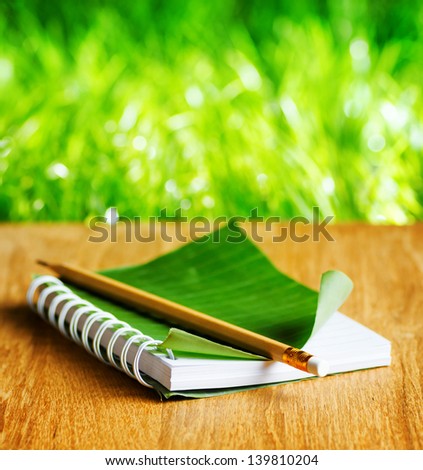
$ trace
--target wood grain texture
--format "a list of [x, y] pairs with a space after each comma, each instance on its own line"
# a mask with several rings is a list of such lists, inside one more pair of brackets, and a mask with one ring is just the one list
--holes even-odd
[[35, 263], [36, 258], [73, 262], [91, 270], [144, 262], [175, 247], [181, 242], [125, 243], [122, 236], [117, 242], [88, 243], [89, 230], [81, 225], [64, 224], [22, 225], [0, 225], [0, 358], [0, 447], [4, 449], [421, 449], [423, 439], [421, 359], [423, 324], [423, 224], [405, 227], [374, 227], [363, 225], [331, 226], [330, 232], [336, 241], [271, 243], [271, 233], [266, 233], [260, 246], [278, 268], [311, 287], [318, 288], [321, 271], [335, 268], [342, 270], [354, 280], [355, 288], [342, 311], [393, 341], [393, 363], [391, 367], [362, 371], [208, 399], [159, 401], [156, 395], [121, 373], [103, 364], [63, 337], [26, 307], [24, 297], [32, 273], [42, 271]]

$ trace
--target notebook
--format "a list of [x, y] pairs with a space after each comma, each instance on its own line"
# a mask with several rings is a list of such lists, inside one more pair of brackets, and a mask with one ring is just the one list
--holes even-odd
[[[348, 277], [339, 271], [326, 272], [321, 279], [320, 293], [310, 289], [278, 271], [266, 257], [239, 228], [226, 227], [220, 230], [188, 244], [149, 263], [103, 271], [102, 274], [210, 315], [300, 348], [329, 362], [331, 374], [390, 365], [390, 341], [337, 311], [353, 286]], [[123, 371], [144, 385], [153, 388], [163, 397], [178, 395], [189, 397], [206, 397], [281, 383], [312, 378], [313, 376], [284, 364], [270, 360], [199, 335], [195, 331], [187, 332], [154, 317], [148, 312], [137, 312], [69, 284], [64, 284], [54, 276], [37, 276], [30, 285], [27, 296], [28, 303], [42, 318], [56, 327], [66, 336], [85, 347], [91, 354]]]

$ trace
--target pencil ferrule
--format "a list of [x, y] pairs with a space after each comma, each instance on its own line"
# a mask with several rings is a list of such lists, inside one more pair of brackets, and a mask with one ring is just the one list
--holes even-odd
[[284, 352], [282, 356], [282, 362], [287, 364], [300, 370], [307, 372], [307, 363], [312, 356], [312, 355], [302, 350], [292, 347], [288, 347]]

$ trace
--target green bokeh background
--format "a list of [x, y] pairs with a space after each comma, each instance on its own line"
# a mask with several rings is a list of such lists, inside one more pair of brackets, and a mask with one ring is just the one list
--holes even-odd
[[371, 0], [281, 1], [191, 0], [133, 1], [18, 0], [0, 2], [0, 220], [86, 220], [116, 206], [121, 216], [154, 216], [164, 207], [170, 213], [181, 207], [186, 216], [248, 215], [254, 207], [263, 215], [276, 215], [286, 219], [298, 215], [310, 216], [314, 205], [320, 207], [322, 215], [335, 215], [337, 221], [363, 220], [378, 223], [406, 224], [422, 218], [423, 186], [423, 3], [418, 1]]

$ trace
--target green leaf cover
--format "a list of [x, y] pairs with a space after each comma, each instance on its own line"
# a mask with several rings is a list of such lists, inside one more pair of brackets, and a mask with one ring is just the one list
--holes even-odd
[[[103, 275], [155, 294], [204, 313], [291, 345], [301, 348], [307, 341], [343, 303], [352, 289], [352, 281], [340, 271], [328, 271], [322, 275], [319, 293], [299, 283], [277, 270], [265, 256], [246, 236], [243, 230], [231, 225], [145, 264], [102, 271]], [[163, 348], [171, 348], [177, 356], [215, 357], [245, 359], [258, 359], [256, 355], [219, 344], [214, 341], [183, 331], [149, 315], [134, 311], [73, 287], [74, 291], [99, 307], [113, 313], [116, 317], [156, 339], [163, 340]], [[225, 393], [224, 389], [217, 391], [169, 392], [157, 385], [156, 389], [163, 395], [206, 396]]]

